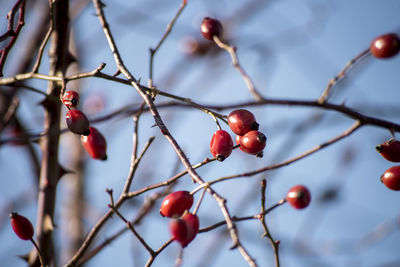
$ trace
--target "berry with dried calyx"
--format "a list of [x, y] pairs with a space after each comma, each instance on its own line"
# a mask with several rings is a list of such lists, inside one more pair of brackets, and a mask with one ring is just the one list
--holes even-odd
[[231, 130], [238, 135], [242, 136], [243, 135], [252, 130], [257, 130], [259, 129], [259, 125], [256, 121], [256, 120], [254, 116], [250, 111], [243, 109], [239, 109], [232, 111], [228, 116], [228, 123]]
[[66, 114], [66, 121], [67, 125], [71, 132], [76, 133], [74, 134], [84, 135], [86, 136], [90, 134], [89, 126], [89, 122], [85, 114], [79, 110], [75, 109], [70, 109]]
[[301, 185], [296, 185], [289, 190], [287, 194], [286, 199], [289, 204], [296, 209], [301, 209], [306, 208], [309, 204], [311, 200], [311, 195], [309, 191], [305, 186]]
[[233, 142], [231, 137], [228, 132], [227, 132], [223, 130], [217, 130], [213, 135], [210, 144], [210, 150], [213, 156], [219, 161], [223, 161], [231, 154], [233, 147]]
[[400, 162], [400, 143], [399, 141], [392, 138], [386, 142], [377, 146], [376, 145], [376, 149], [381, 155], [383, 157], [389, 161], [394, 162]]
[[72, 90], [69, 90], [65, 92], [62, 98], [62, 101], [64, 105], [68, 108], [73, 108], [77, 106], [78, 106], [80, 97], [78, 93]]
[[240, 141], [240, 147], [239, 147], [243, 152], [256, 155], [258, 157], [262, 157], [263, 155], [263, 149], [264, 149], [266, 145], [267, 137], [262, 133], [256, 130], [252, 130], [254, 131], [250, 131], [243, 135]]
[[90, 129], [90, 134], [86, 136], [84, 135], [81, 136], [81, 142], [85, 149], [91, 157], [95, 159], [106, 160], [107, 158], [107, 152], [106, 154], [107, 146], [106, 140], [104, 137], [96, 128], [90, 126], [89, 131]]

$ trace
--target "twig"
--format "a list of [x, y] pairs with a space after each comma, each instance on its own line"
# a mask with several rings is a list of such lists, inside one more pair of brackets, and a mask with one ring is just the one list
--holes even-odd
[[280, 267], [279, 254], [279, 244], [280, 244], [279, 240], [275, 240], [272, 236], [267, 226], [264, 213], [265, 211], [265, 204], [266, 186], [267, 184], [266, 179], [263, 179], [261, 183], [261, 215], [259, 219], [264, 229], [264, 232], [263, 237], [265, 237], [266, 236], [269, 240], [273, 249], [274, 253], [275, 263], [276, 267]]
[[187, 3], [187, 0], [183, 0], [177, 12], [173, 18], [168, 24], [165, 32], [159, 41], [155, 48], [150, 48], [150, 54], [149, 73], [149, 87], [152, 88], [153, 86], [153, 65], [154, 57], [158, 50], [161, 46], [170, 33], [176, 21], [184, 9]]
[[211, 185], [217, 183], [228, 180], [236, 178], [253, 176], [260, 173], [271, 170], [280, 168], [289, 165], [314, 153], [328, 146], [337, 142], [353, 133], [363, 125], [360, 121], [356, 121], [352, 126], [341, 134], [337, 136], [332, 139], [325, 142], [289, 160], [276, 164], [261, 168], [257, 170], [245, 173], [234, 175], [222, 177], [209, 182]]
[[[15, 43], [25, 23], [24, 21], [25, 5], [25, 0], [18, 0], [11, 10], [7, 15], [8, 23], [8, 32], [4, 35], [1, 36], [1, 39], [5, 39], [9, 36], [11, 36], [11, 40], [9, 42], [5, 47], [5, 48], [0, 51], [0, 77], [3, 77], [3, 71], [4, 65], [8, 55]], [[16, 29], [14, 31], [13, 28], [14, 20], [17, 10], [19, 11], [19, 15], [18, 22]]]
[[254, 85], [253, 81], [251, 79], [245, 71], [241, 66], [238, 59], [236, 49], [237, 51], [237, 48], [233, 46], [229, 46], [229, 45], [220, 40], [218, 36], [214, 36], [213, 39], [217, 45], [221, 48], [225, 50], [230, 54], [232, 61], [233, 66], [234, 66], [243, 78], [250, 92], [257, 101], [263, 100], [263, 99], [262, 95], [258, 92]]
[[318, 100], [319, 103], [323, 103], [326, 102], [330, 94], [332, 87], [340, 80], [344, 78], [352, 66], [360, 60], [366, 55], [369, 53], [369, 49], [366, 49], [359, 54], [348, 62], [346, 65], [334, 78], [330, 79], [330, 80], [326, 88], [323, 93]]
[[37, 244], [33, 238], [30, 239], [30, 240], [34, 246], [37, 251], [39, 258], [40, 263], [42, 267], [46, 267], [46, 266], [43, 259], [42, 254], [41, 254], [39, 246]]
[[[93, 0], [97, 13], [97, 15], [101, 24], [118, 68], [121, 72], [130, 82], [133, 87], [134, 87], [144, 100], [149, 108], [157, 126], [159, 127], [161, 132], [171, 145], [177, 154], [183, 164], [194, 181], [202, 185], [204, 181], [193, 168], [187, 157], [169, 131], [163, 122], [153, 101], [152, 97], [147, 94], [125, 66], [120, 55], [110, 30], [103, 11], [103, 6], [99, 0]], [[208, 193], [214, 197], [220, 207], [222, 213], [227, 223], [227, 228], [231, 236], [233, 243], [232, 248], [238, 248], [242, 255], [250, 266], [256, 266], [255, 262], [240, 243], [236, 227], [231, 218], [226, 204], [226, 200], [210, 187], [207, 188]]]

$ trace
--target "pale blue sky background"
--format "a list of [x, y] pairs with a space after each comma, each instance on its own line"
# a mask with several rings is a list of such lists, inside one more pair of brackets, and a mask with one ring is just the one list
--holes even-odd
[[[368, 47], [372, 39], [381, 34], [400, 31], [400, 0], [373, 1], [316, 1], [267, 1], [246, 17], [239, 9], [246, 1], [190, 1], [169, 37], [155, 57], [154, 83], [162, 90], [190, 98], [201, 104], [226, 105], [252, 100], [242, 79], [233, 68], [226, 52], [210, 56], [187, 58], [181, 49], [182, 39], [188, 36], [201, 39], [199, 26], [204, 16], [216, 17], [223, 22], [226, 35], [238, 48], [240, 62], [265, 97], [312, 100], [319, 97], [330, 79], [340, 71], [350, 59]], [[399, 215], [400, 193], [389, 190], [379, 182], [379, 176], [394, 164], [386, 161], [375, 152], [375, 146], [391, 137], [387, 130], [367, 126], [340, 142], [288, 167], [250, 178], [238, 179], [215, 185], [215, 189], [228, 199], [228, 205], [233, 215], [249, 215], [259, 212], [259, 180], [268, 178], [267, 207], [284, 197], [290, 187], [296, 184], [306, 184], [314, 197], [311, 206], [302, 212], [285, 205], [272, 212], [266, 219], [274, 238], [281, 240], [281, 262], [284, 267], [319, 266], [400, 266], [399, 250], [400, 233], [392, 223]], [[293, 132], [296, 126], [318, 114], [321, 110], [280, 106], [251, 108], [268, 140], [264, 158], [260, 159], [236, 151], [223, 163], [216, 162], [198, 170], [205, 180], [248, 171], [293, 157], [343, 132], [354, 121], [334, 112], [323, 112], [323, 120], [301, 133]], [[147, 84], [149, 56], [148, 49], [155, 46], [178, 8], [181, 1], [119, 1], [106, 1], [105, 12], [124, 61], [133, 74]], [[400, 123], [399, 110], [400, 56], [389, 60], [367, 58], [354, 68], [348, 78], [335, 87], [332, 102], [343, 103], [363, 113]], [[109, 121], [93, 124], [103, 132], [108, 142], [108, 161], [102, 162], [87, 159], [87, 201], [92, 209], [86, 218], [88, 230], [105, 211], [108, 199], [104, 188], [113, 188], [117, 195], [122, 188], [129, 169], [133, 125], [131, 117], [118, 117]], [[208, 147], [215, 125], [211, 117], [197, 110], [168, 108], [159, 110], [165, 122], [193, 164], [211, 156]], [[159, 132], [149, 114], [144, 114], [140, 126], [140, 148], [152, 134], [157, 138], [146, 155], [133, 184], [134, 190], [173, 176], [177, 160], [176, 154]], [[81, 71], [92, 71], [102, 62], [107, 62], [106, 73], [113, 74], [116, 68], [93, 8], [90, 4], [72, 24], [73, 33], [81, 52]], [[247, 266], [238, 251], [230, 251], [231, 240], [222, 234], [222, 229], [199, 235], [184, 251], [183, 266]], [[32, 191], [33, 179], [25, 150], [19, 147], [1, 146], [0, 151], [0, 203], [5, 203], [23, 192]], [[81, 94], [83, 99], [98, 94], [105, 98], [105, 109], [93, 115], [81, 105], [92, 120], [126, 105], [137, 106], [141, 101], [134, 88], [93, 78], [82, 81]], [[109, 246], [86, 266], [143, 266], [149, 255], [128, 232]], [[262, 228], [257, 221], [238, 223], [241, 241], [261, 266], [273, 266], [273, 254], [268, 240], [260, 239]], [[32, 246], [16, 238], [5, 220], [0, 229], [0, 252], [1, 266], [25, 266], [16, 256], [28, 252]], [[166, 219], [159, 216], [157, 206], [137, 229], [155, 250], [169, 238]], [[36, 105], [41, 99], [40, 94], [22, 92], [19, 112], [31, 133], [42, 131], [42, 109]], [[394, 227], [394, 232], [375, 246], [358, 252], [354, 243], [382, 223], [387, 223], [383, 229]], [[203, 228], [223, 218], [215, 201], [207, 196], [199, 210], [200, 224]], [[63, 248], [62, 208], [69, 197], [62, 180], [59, 186], [56, 235], [58, 248]], [[178, 244], [172, 244], [156, 260], [152, 266], [172, 266], [178, 254]], [[322, 192], [333, 186], [340, 188], [337, 202], [325, 204], [317, 201]], [[97, 241], [102, 241], [124, 226], [116, 216], [100, 234]], [[71, 153], [67, 137], [61, 139], [60, 161], [67, 168]], [[36, 205], [33, 199], [18, 210], [34, 222], [36, 217]], [[129, 218], [135, 215], [146, 194], [121, 210]], [[3, 33], [6, 13], [12, 1], [2, 0], [0, 25]], [[13, 74], [13, 62], [18, 55], [15, 49], [8, 60], [5, 72], [7, 76]], [[185, 176], [175, 188], [189, 190], [196, 188]], [[37, 10], [27, 10], [26, 31], [33, 25], [32, 17]], [[296, 239], [310, 246], [310, 250], [298, 250]], [[32, 85], [45, 90], [46, 82], [36, 80]], [[206, 250], [216, 244], [216, 257]], [[162, 103], [169, 100], [159, 95], [155, 103]], [[40, 72], [46, 72], [46, 57]], [[30, 42], [22, 35], [19, 42]]]

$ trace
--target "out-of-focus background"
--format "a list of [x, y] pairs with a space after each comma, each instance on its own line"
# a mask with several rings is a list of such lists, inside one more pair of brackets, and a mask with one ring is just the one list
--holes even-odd
[[[396, 0], [376, 1], [315, 1], [252, 1], [189, 1], [171, 34], [154, 57], [154, 84], [159, 90], [190, 98], [201, 105], [226, 106], [253, 100], [242, 78], [232, 66], [228, 53], [202, 38], [199, 28], [204, 16], [218, 18], [224, 26], [224, 39], [236, 46], [240, 62], [264, 97], [284, 99], [315, 100], [321, 95], [330, 80], [354, 57], [366, 49], [376, 36], [389, 32], [400, 33], [400, 2]], [[374, 148], [391, 137], [389, 130], [366, 126], [347, 138], [292, 165], [251, 177], [232, 180], [216, 184], [214, 189], [228, 200], [227, 204], [232, 214], [238, 216], [255, 215], [260, 209], [260, 180], [267, 178], [267, 207], [282, 199], [293, 185], [304, 184], [311, 190], [312, 202], [306, 210], [298, 211], [285, 204], [267, 215], [267, 223], [274, 238], [279, 239], [281, 265], [289, 267], [312, 266], [345, 266], [388, 267], [400, 266], [399, 244], [400, 240], [400, 193], [387, 189], [378, 178], [387, 168], [396, 165], [383, 159]], [[60, 143], [60, 165], [74, 173], [65, 175], [59, 183], [55, 221], [55, 241], [59, 265], [66, 263], [81, 242], [79, 235], [85, 235], [106, 211], [109, 199], [104, 189], [112, 188], [118, 197], [128, 174], [132, 149], [133, 120], [131, 111], [139, 107], [142, 100], [132, 87], [98, 78], [88, 78], [67, 84], [67, 89], [79, 90], [81, 95], [80, 108], [106, 137], [108, 145], [108, 160], [104, 162], [91, 159], [81, 147], [79, 137], [70, 133], [63, 134]], [[246, 172], [292, 158], [340, 134], [355, 121], [338, 113], [310, 107], [294, 107], [282, 105], [247, 107], [254, 113], [268, 139], [263, 159], [234, 150], [231, 156], [223, 162], [214, 162], [199, 169], [199, 174], [207, 181], [223, 176]], [[33, 245], [16, 238], [7, 218], [12, 209], [36, 222], [37, 178], [32, 152], [40, 160], [40, 149], [35, 143], [30, 149], [10, 143], [0, 146], [0, 266], [26, 266], [18, 256], [29, 252]], [[149, 48], [155, 47], [182, 1], [139, 1], [105, 0], [105, 12], [124, 62], [134, 76], [146, 84], [149, 76]], [[365, 114], [400, 124], [400, 55], [392, 59], [382, 61], [368, 56], [353, 67], [348, 76], [335, 86], [330, 101], [337, 104], [343, 104]], [[103, 71], [112, 75], [117, 69], [91, 2], [73, 0], [71, 4], [71, 50], [78, 61], [69, 68], [69, 73], [92, 71], [104, 61], [107, 65]], [[196, 109], [172, 106], [158, 109], [167, 126], [194, 165], [210, 156], [209, 143], [216, 126], [212, 117]], [[150, 113], [144, 113], [139, 122], [139, 150], [153, 134], [155, 139], [139, 166], [132, 187], [132, 191], [166, 180], [184, 169], [172, 148], [156, 127]], [[232, 243], [225, 227], [201, 234], [183, 251], [183, 266], [248, 266], [237, 250], [228, 250]], [[42, 20], [48, 1], [27, 1], [25, 26], [5, 65], [4, 77], [12, 76], [21, 70], [23, 60], [37, 55], [27, 53], [35, 34], [43, 28]], [[149, 255], [133, 235], [128, 231], [105, 248], [84, 266], [143, 266]], [[268, 240], [260, 237], [263, 232], [260, 222], [253, 220], [237, 223], [241, 241], [260, 266], [274, 266], [273, 252]], [[43, 129], [43, 108], [38, 104], [44, 96], [29, 90], [19, 90], [20, 105], [17, 112], [19, 120], [29, 134], [39, 134]], [[155, 250], [169, 239], [168, 220], [159, 215], [160, 198], [136, 229]], [[207, 194], [198, 212], [202, 228], [224, 219], [214, 199]], [[121, 211], [128, 219], [135, 218], [143, 202], [161, 189], [155, 189], [126, 202]], [[153, 266], [173, 266], [179, 252], [179, 244], [173, 243], [155, 259]], [[115, 216], [100, 232], [94, 244], [99, 244], [126, 226]], [[0, 0], [0, 30], [3, 34], [7, 28], [6, 15], [15, 2], [10, 0]], [[192, 190], [196, 188], [189, 176], [184, 176], [172, 190]], [[33, 80], [27, 84], [43, 91], [47, 88], [47, 81]], [[0, 140], [12, 139], [14, 132], [11, 126], [0, 134]], [[48, 73], [47, 48], [39, 73]], [[160, 105], [172, 100], [158, 95], [155, 103]], [[218, 111], [226, 116], [233, 108]], [[117, 115], [106, 117], [123, 108]], [[233, 134], [223, 123], [222, 128]], [[1, 87], [2, 92], [11, 87]]]

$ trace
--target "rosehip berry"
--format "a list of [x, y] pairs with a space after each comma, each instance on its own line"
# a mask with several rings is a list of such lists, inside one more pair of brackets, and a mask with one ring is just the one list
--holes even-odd
[[63, 104], [68, 108], [72, 108], [76, 107], [79, 103], [79, 100], [80, 98], [78, 93], [74, 91], [70, 90], [68, 91], [66, 91], [63, 96], [62, 99]]
[[256, 155], [258, 157], [262, 157], [263, 155], [263, 149], [265, 148], [267, 139], [265, 135], [258, 131], [254, 130], [248, 132], [242, 136], [240, 144], [240, 148], [243, 152]]
[[223, 29], [222, 24], [216, 19], [208, 17], [205, 17], [202, 22], [201, 27], [201, 32], [204, 38], [208, 40], [213, 40], [214, 35], [215, 36], [219, 37], [222, 35]]
[[237, 135], [235, 139], [236, 140], [236, 144], [239, 145], [240, 145], [242, 137], [243, 136]]
[[191, 213], [186, 213], [182, 218], [176, 219], [171, 220], [169, 224], [169, 228], [172, 236], [174, 240], [178, 241], [181, 245], [182, 247], [186, 247], [195, 237], [196, 236], [199, 229], [199, 221], [197, 215], [195, 215]]
[[395, 166], [386, 170], [380, 179], [381, 179], [382, 183], [384, 183], [388, 188], [392, 190], [399, 191], [400, 189], [400, 166]]
[[381, 155], [383, 157], [389, 161], [396, 162], [400, 162], [400, 142], [392, 138], [386, 142], [377, 146], [376, 145], [376, 149]]
[[227, 132], [223, 130], [218, 130], [213, 134], [210, 145], [210, 150], [213, 156], [219, 161], [223, 161], [231, 154], [233, 147], [233, 142], [231, 137], [228, 132]]
[[296, 209], [301, 209], [306, 208], [309, 204], [311, 200], [311, 195], [309, 191], [305, 186], [301, 185], [296, 185], [289, 190], [286, 197], [287, 202]]
[[228, 123], [231, 130], [238, 135], [242, 136], [243, 135], [248, 132], [252, 130], [257, 130], [259, 129], [259, 125], [256, 121], [256, 120], [254, 116], [250, 111], [243, 109], [239, 109], [232, 111], [228, 116]]
[[185, 211], [190, 209], [193, 203], [194, 199], [190, 192], [186, 191], [178, 191], [171, 193], [164, 198], [162, 202], [160, 210], [160, 214], [165, 217], [180, 217]]
[[383, 59], [385, 58], [389, 58], [395, 55], [399, 52], [400, 48], [400, 40], [398, 36], [393, 33], [389, 33], [379, 36], [372, 41], [370, 45], [370, 51], [371, 53], [374, 57]]
[[90, 134], [86, 136], [84, 135], [81, 136], [81, 141], [83, 146], [91, 157], [95, 159], [106, 160], [107, 158], [106, 149], [107, 147], [106, 140], [102, 134], [95, 128], [90, 126], [89, 131], [90, 129]]
[[24, 240], [28, 240], [32, 239], [34, 233], [34, 229], [31, 222], [25, 217], [13, 212], [13, 213], [10, 214], [11, 224], [12, 228], [17, 235], [22, 239]]
[[85, 114], [79, 110], [75, 109], [70, 109], [66, 114], [66, 121], [67, 125], [71, 132], [76, 133], [74, 134], [86, 135], [86, 136], [90, 134], [89, 126], [89, 122]]

